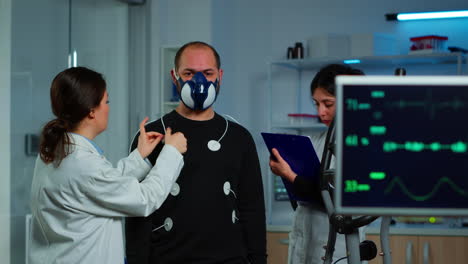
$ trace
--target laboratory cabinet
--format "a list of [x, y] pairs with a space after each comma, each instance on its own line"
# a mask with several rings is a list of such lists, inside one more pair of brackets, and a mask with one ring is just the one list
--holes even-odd
[[[326, 131], [326, 127], [313, 118], [292, 118], [287, 114], [317, 114], [310, 92], [310, 83], [318, 70], [328, 64], [335, 63], [342, 64], [348, 62], [355, 62], [350, 66], [363, 70], [366, 75], [394, 75], [396, 68], [405, 68], [408, 75], [468, 75], [468, 55], [460, 53], [442, 53], [398, 55], [380, 56], [370, 56], [355, 58], [315, 58], [295, 59], [272, 61], [268, 63], [266, 95], [267, 131], [275, 133], [304, 134], [311, 134]], [[292, 223], [292, 215], [285, 190], [279, 178], [275, 176], [268, 170], [265, 183], [266, 196], [267, 220], [269, 225], [286, 225]], [[268, 162], [268, 159], [261, 162]]]
[[[392, 264], [468, 264], [468, 228], [462, 229], [443, 229], [421, 228], [399, 228], [390, 230], [390, 243]], [[280, 228], [272, 226], [269, 226], [267, 234], [267, 251], [269, 264], [282, 264], [287, 263], [289, 231], [284, 227]], [[373, 228], [365, 231], [367, 240], [371, 240], [375, 242], [377, 246], [378, 252], [381, 252], [380, 239], [377, 229]], [[383, 264], [383, 258], [379, 255], [367, 263], [371, 264]]]
[[[468, 236], [436, 236], [414, 235], [390, 235], [390, 243], [392, 263], [413, 264], [464, 264], [468, 263]], [[367, 235], [366, 238], [375, 242], [379, 252], [381, 251], [379, 235]], [[383, 264], [383, 258], [378, 256], [369, 262], [369, 264]]]
[[279, 232], [271, 231], [267, 233], [267, 256], [268, 254], [267, 263], [270, 264], [286, 264], [288, 257], [288, 246], [289, 232]]

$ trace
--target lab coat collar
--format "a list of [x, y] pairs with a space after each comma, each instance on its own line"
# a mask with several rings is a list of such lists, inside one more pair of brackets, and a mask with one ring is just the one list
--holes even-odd
[[70, 132], [68, 134], [72, 140], [73, 144], [79, 147], [83, 147], [88, 150], [94, 153], [96, 153], [100, 155], [103, 155], [104, 152], [103, 151], [96, 143], [89, 139], [81, 135], [74, 133]]

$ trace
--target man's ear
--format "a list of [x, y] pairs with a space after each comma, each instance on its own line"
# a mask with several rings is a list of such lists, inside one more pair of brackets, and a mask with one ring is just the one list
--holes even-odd
[[221, 85], [223, 74], [223, 69], [219, 69], [218, 81], [218, 85]]
[[177, 80], [179, 79], [179, 75], [178, 75], [176, 70], [174, 69], [176, 68], [172, 68], [171, 71], [171, 77], [174, 84], [177, 84]]

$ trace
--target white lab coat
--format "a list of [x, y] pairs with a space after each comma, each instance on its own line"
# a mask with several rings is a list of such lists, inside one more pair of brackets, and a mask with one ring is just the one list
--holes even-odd
[[52, 164], [45, 164], [39, 157], [36, 162], [31, 192], [31, 204], [32, 218], [28, 256], [30, 264], [51, 264], [60, 263], [67, 264], [80, 263], [113, 264], [124, 263], [123, 229], [122, 224], [124, 216], [148, 216], [162, 204], [168, 195], [183, 166], [183, 157], [173, 146], [165, 145], [153, 168], [144, 160], [136, 149], [128, 157], [119, 161], [116, 168], [102, 155], [97, 150], [90, 141], [80, 135], [69, 134], [74, 145], [72, 147], [73, 151], [62, 162], [58, 168], [54, 168]]
[[[325, 249], [323, 248], [328, 242], [329, 222], [327, 213], [316, 205], [303, 203], [299, 202], [294, 215], [292, 230], [289, 235], [288, 264], [323, 264], [322, 258], [325, 254]], [[313, 145], [319, 159], [321, 160], [324, 148], [327, 131], [322, 133], [310, 135]], [[333, 263], [340, 258], [346, 256], [346, 247], [345, 236], [341, 234], [337, 234]], [[332, 159], [330, 164], [333, 169], [334, 166], [334, 159]], [[360, 237], [364, 235], [361, 227], [360, 232]], [[339, 263], [348, 263], [345, 259]]]

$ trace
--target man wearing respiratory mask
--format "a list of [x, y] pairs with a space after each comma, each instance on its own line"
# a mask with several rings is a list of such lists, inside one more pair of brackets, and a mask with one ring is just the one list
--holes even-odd
[[[213, 263], [240, 264], [266, 264], [266, 227], [263, 189], [258, 157], [252, 136], [245, 128], [234, 122], [229, 121], [214, 111], [213, 106], [218, 94], [223, 74], [218, 53], [212, 46], [202, 42], [190, 42], [181, 47], [177, 53], [174, 62], [175, 67], [170, 74], [179, 94], [180, 102], [176, 109], [161, 118], [146, 125], [146, 130], [164, 133], [166, 127], [171, 127], [173, 132], [182, 132], [187, 139], [187, 151], [184, 155], [184, 166], [177, 181], [172, 187], [172, 191], [159, 210], [146, 218], [126, 218], [126, 251], [128, 264], [178, 263], [204, 264]], [[161, 144], [148, 158], [150, 162], [154, 163], [160, 152]], [[132, 149], [137, 146], [138, 135], [133, 140]]]

